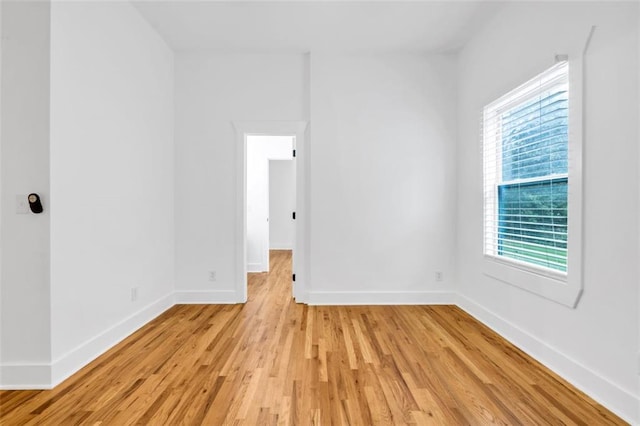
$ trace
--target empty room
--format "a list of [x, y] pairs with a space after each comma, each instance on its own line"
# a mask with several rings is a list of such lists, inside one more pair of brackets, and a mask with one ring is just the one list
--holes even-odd
[[640, 425], [640, 4], [635, 1], [288, 1], [142, 0], [40, 1], [0, 0], [0, 425], [267, 425], [538, 425]]

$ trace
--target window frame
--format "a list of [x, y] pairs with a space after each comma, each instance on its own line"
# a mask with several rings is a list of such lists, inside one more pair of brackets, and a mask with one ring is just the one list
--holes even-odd
[[[551, 175], [526, 180], [541, 182], [556, 178], [567, 178], [569, 182], [567, 197], [567, 225], [568, 229], [567, 242], [567, 271], [565, 272], [487, 252], [487, 244], [486, 240], [487, 226], [494, 226], [494, 232], [498, 231], [499, 187], [509, 183], [496, 177], [493, 187], [494, 195], [489, 194], [487, 185], [483, 183], [483, 217], [492, 209], [494, 219], [491, 225], [487, 225], [487, 216], [483, 220], [482, 244], [483, 262], [483, 273], [490, 277], [570, 307], [576, 306], [582, 292], [582, 180], [583, 108], [583, 68], [582, 59], [576, 60], [568, 59], [567, 63], [568, 67], [569, 104], [568, 129], [568, 173]], [[483, 182], [487, 180], [485, 168], [487, 161], [485, 157], [487, 155], [484, 129], [486, 121], [485, 112], [488, 108], [492, 114], [499, 114], [522, 103], [550, 87], [548, 81], [543, 83], [531, 96], [518, 96], [552, 70], [557, 64], [546, 68], [535, 76], [513, 90], [505, 90], [497, 100], [489, 103], [483, 108], [481, 137], [482, 145]], [[499, 138], [499, 134], [492, 137]]]

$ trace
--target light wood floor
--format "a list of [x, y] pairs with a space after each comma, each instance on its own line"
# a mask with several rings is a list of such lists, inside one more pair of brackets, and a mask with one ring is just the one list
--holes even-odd
[[249, 286], [249, 301], [244, 305], [180, 305], [172, 308], [51, 391], [0, 391], [0, 425], [144, 424], [159, 425], [278, 424], [366, 425], [391, 424], [445, 425], [522, 424], [585, 424], [592, 425], [625, 424], [620, 419], [560, 379], [459, 309], [453, 306], [311, 307], [293, 304], [290, 295], [290, 251], [273, 251], [270, 274], [251, 274]]

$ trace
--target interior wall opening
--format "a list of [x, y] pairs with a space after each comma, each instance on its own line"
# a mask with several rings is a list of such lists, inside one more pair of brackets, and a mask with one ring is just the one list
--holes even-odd
[[252, 274], [265, 274], [262, 280], [255, 280], [251, 282], [264, 282], [264, 279], [269, 279], [271, 252], [278, 254], [280, 260], [284, 259], [288, 262], [286, 270], [290, 270], [295, 244], [295, 221], [294, 216], [296, 200], [296, 175], [294, 158], [295, 136], [265, 135], [248, 135], [246, 149], [246, 260], [247, 282], [251, 281]]

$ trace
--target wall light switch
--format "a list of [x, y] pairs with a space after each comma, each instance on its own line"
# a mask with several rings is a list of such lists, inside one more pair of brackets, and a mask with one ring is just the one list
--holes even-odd
[[28, 200], [28, 196], [25, 194], [23, 195], [16, 195], [16, 214], [27, 214], [30, 212]]

